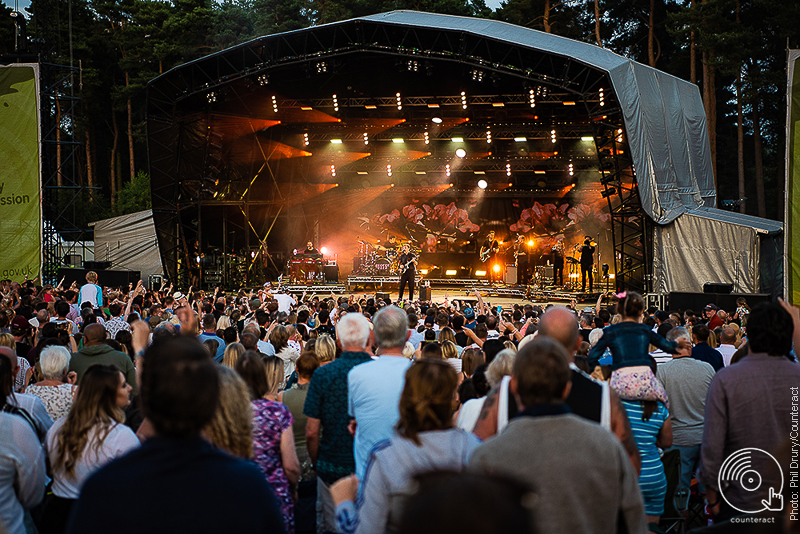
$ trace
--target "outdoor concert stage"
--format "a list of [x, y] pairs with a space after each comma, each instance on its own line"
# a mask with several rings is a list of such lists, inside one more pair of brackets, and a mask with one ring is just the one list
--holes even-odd
[[[324, 283], [378, 290], [396, 286], [400, 245], [409, 244], [418, 257], [417, 275], [439, 289], [497, 286], [526, 295], [532, 287], [543, 295], [573, 298], [578, 293], [549, 289], [556, 249], [565, 257], [564, 288], [577, 287], [581, 249], [587, 235], [595, 245], [593, 269], [597, 287], [645, 289], [653, 274], [653, 227], [715, 199], [702, 104], [695, 86], [595, 46], [499, 22], [405, 11], [382, 14], [264, 37], [177, 67], [148, 84], [147, 125], [153, 212], [165, 275], [179, 284], [198, 273], [206, 285], [255, 286], [284, 274], [297, 287]], [[489, 261], [481, 261], [479, 251], [490, 230], [495, 232], [500, 251]], [[309, 240], [323, 255], [310, 258], [300, 254]]]

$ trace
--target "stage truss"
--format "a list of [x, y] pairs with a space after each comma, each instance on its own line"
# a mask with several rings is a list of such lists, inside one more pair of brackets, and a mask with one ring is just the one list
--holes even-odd
[[[311, 77], [315, 71], [335, 71], [342, 62], [365, 52], [396, 57], [400, 63], [422, 70], [429, 69], [435, 61], [457, 62], [488, 78], [500, 75], [516, 77], [530, 88], [530, 96], [505, 96], [506, 100], [500, 103], [496, 95], [470, 95], [470, 103], [492, 105], [519, 104], [534, 99], [537, 106], [570, 104], [581, 106], [592, 119], [593, 136], [600, 165], [598, 177], [611, 212], [616, 286], [644, 290], [649, 268], [646, 217], [640, 203], [629, 149], [623, 137], [623, 118], [606, 73], [575, 58], [563, 57], [460, 31], [391, 25], [361, 19], [264, 37], [176, 68], [149, 83], [147, 117], [154, 217], [165, 271], [174, 281], [192, 256], [181, 215], [183, 211], [201, 212], [204, 206], [225, 205], [241, 211], [250, 227], [249, 212], [255, 206], [280, 206], [283, 201], [275, 174], [268, 164], [256, 171], [253, 181], [222, 199], [203, 197], [203, 180], [219, 180], [220, 142], [209, 128], [204, 140], [181, 137], [189, 122], [209, 119], [209, 105], [219, 98], [241, 99], [233, 83], [269, 85], [271, 71], [289, 66], [303, 66]], [[324, 98], [301, 103], [289, 100], [274, 100], [275, 107], [306, 106], [327, 108], [391, 107], [398, 104], [391, 98]], [[462, 96], [408, 97], [402, 106], [423, 108], [460, 104]], [[260, 175], [273, 182], [276, 195], [269, 201], [254, 201], [249, 187]], [[498, 196], [531, 196], [537, 193], [534, 183], [525, 188], [499, 192]], [[530, 130], [531, 138], [548, 139], [548, 129]], [[279, 208], [266, 235], [257, 238], [265, 240], [281, 213]], [[498, 127], [495, 137], [512, 135]], [[564, 125], [563, 135], [570, 135], [569, 125]]]

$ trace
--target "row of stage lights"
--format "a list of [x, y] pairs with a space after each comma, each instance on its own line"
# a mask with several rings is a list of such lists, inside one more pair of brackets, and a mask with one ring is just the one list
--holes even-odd
[[[546, 96], [548, 90], [542, 86], [535, 89], [529, 89], [528, 96], [528, 101], [530, 108], [535, 108], [537, 101], [537, 94], [541, 97]], [[468, 99], [465, 91], [460, 91], [460, 103], [462, 110], [468, 109]], [[401, 93], [397, 92], [395, 95], [395, 105], [398, 111], [403, 109], [403, 101]], [[335, 112], [339, 112], [339, 102], [337, 94], [332, 94], [332, 105]], [[217, 95], [215, 91], [210, 91], [206, 96], [209, 104], [217, 101]], [[604, 93], [604, 89], [600, 87], [598, 94], [599, 104], [601, 107], [605, 105]], [[258, 78], [259, 84], [263, 86], [268, 84], [269, 79], [267, 75], [260, 75]], [[271, 98], [272, 102], [273, 112], [278, 113], [277, 97], [274, 94]], [[372, 110], [377, 109], [376, 103], [365, 103], [364, 108]], [[501, 101], [491, 103], [493, 107], [505, 107], [505, 103]], [[573, 106], [578, 103], [575, 101], [563, 101], [562, 104], [566, 106]], [[440, 108], [440, 103], [429, 103], [428, 108]], [[302, 109], [311, 109], [313, 108], [303, 106]]]
[[[385, 139], [395, 144], [405, 144], [406, 140], [400, 137]], [[524, 143], [530, 140], [527, 136], [514, 136], [513, 141], [519, 143]], [[554, 128], [550, 133], [550, 139], [552, 144], [557, 143], [557, 133]], [[343, 138], [333, 138], [329, 140], [331, 144], [340, 145], [344, 144]], [[491, 130], [487, 130], [485, 136], [486, 143], [491, 144], [493, 140]], [[450, 137], [451, 143], [465, 143], [465, 138], [461, 137]], [[426, 145], [430, 144], [430, 134], [425, 130], [422, 141]], [[309, 146], [311, 141], [308, 133], [303, 133], [303, 141], [305, 146]], [[363, 141], [364, 145], [369, 145], [370, 139], [368, 132], [363, 132]], [[594, 137], [590, 136], [581, 136], [580, 140], [584, 142], [594, 141]], [[464, 153], [458, 157], [465, 157], [466, 151], [462, 148], [458, 148], [457, 154]], [[617, 142], [622, 142], [622, 132], [618, 129], [617, 138]]]

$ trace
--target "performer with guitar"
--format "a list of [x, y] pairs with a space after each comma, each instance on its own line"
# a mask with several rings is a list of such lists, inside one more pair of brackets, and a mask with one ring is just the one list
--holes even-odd
[[403, 301], [403, 296], [406, 285], [408, 285], [409, 291], [409, 300], [413, 300], [415, 277], [416, 272], [415, 267], [417, 260], [414, 254], [410, 250], [410, 245], [404, 244], [401, 250], [401, 254], [398, 259], [400, 277], [399, 282], [399, 301]]
[[528, 256], [525, 250], [525, 237], [523, 234], [519, 234], [514, 244], [514, 258], [517, 269], [517, 276], [518, 284], [526, 284], [528, 277], [528, 269], [529, 267]]
[[487, 264], [486, 270], [488, 271], [490, 279], [492, 279], [496, 276], [492, 268], [492, 264], [496, 258], [496, 254], [499, 248], [499, 243], [495, 239], [495, 231], [490, 231], [480, 250], [480, 260]]

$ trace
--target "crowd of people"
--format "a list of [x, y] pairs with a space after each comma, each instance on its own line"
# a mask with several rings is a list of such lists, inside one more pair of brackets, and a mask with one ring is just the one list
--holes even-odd
[[[472, 300], [386, 302], [369, 296], [291, 295], [269, 286], [253, 291], [147, 290], [142, 284], [111, 290], [91, 271], [81, 288], [0, 281], [0, 533], [142, 532], [537, 533], [659, 533], [666, 520], [689, 523], [686, 501], [693, 496], [704, 531], [791, 532], [800, 530], [790, 518], [789, 472], [792, 428], [796, 435], [800, 372], [793, 347], [800, 346], [800, 310], [780, 300], [751, 308], [742, 299], [729, 314], [710, 303], [700, 312], [647, 308], [641, 296], [632, 292], [602, 295], [594, 307], [523, 304], [492, 306], [476, 291]], [[760, 486], [719, 476], [729, 456], [747, 448], [768, 452], [751, 460]], [[774, 457], [787, 479], [769, 462]]]

